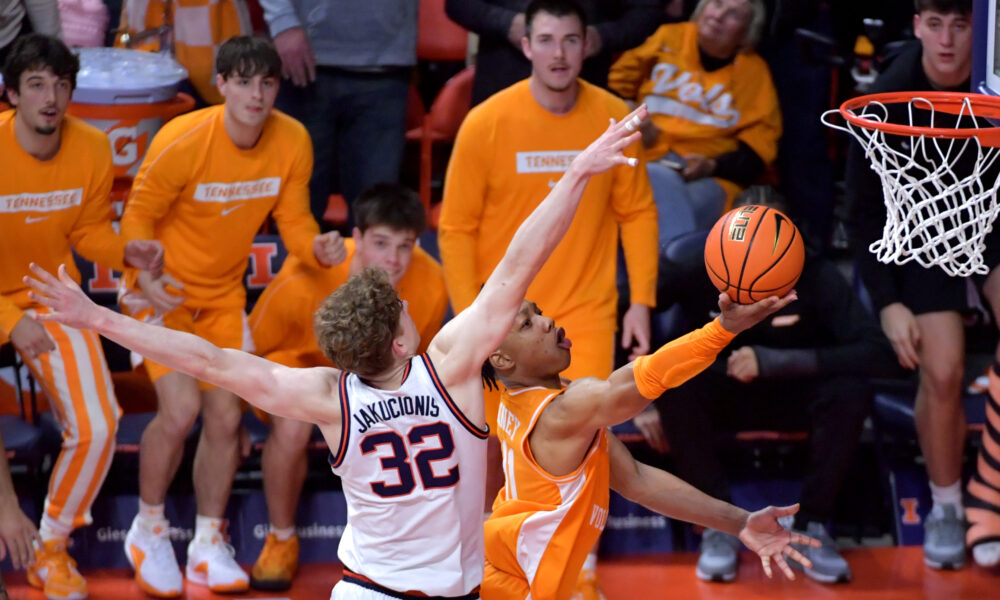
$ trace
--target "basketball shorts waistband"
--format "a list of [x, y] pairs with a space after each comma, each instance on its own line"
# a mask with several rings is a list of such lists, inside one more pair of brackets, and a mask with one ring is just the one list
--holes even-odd
[[401, 592], [384, 587], [364, 576], [356, 573], [344, 567], [342, 580], [385, 595], [402, 600], [420, 599], [425, 600], [479, 600], [480, 597], [478, 585], [471, 593], [461, 596], [448, 597], [440, 596], [430, 596], [424, 593], [417, 591], [411, 591]]

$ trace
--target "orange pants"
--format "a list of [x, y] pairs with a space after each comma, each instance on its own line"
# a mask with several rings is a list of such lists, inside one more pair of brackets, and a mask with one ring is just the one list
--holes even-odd
[[32, 359], [22, 354], [22, 358], [46, 394], [62, 428], [62, 446], [52, 471], [42, 519], [53, 531], [66, 533], [92, 522], [90, 508], [108, 472], [113, 456], [116, 433], [121, 412], [114, 394], [113, 385], [98, 335], [92, 331], [83, 331], [46, 321], [44, 327], [55, 343], [57, 349]]

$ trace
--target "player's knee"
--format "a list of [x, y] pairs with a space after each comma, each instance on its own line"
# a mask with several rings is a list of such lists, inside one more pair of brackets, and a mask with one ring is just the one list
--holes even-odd
[[963, 366], [959, 363], [926, 363], [921, 365], [920, 378], [920, 386], [929, 393], [933, 400], [941, 402], [948, 402], [957, 401], [961, 394], [961, 386], [964, 373]]
[[206, 410], [203, 414], [203, 421], [202, 426], [204, 435], [210, 439], [226, 439], [235, 438], [238, 434], [242, 419], [242, 411], [239, 406], [233, 406], [231, 407], [216, 407], [212, 410]]
[[169, 437], [177, 439], [184, 439], [191, 430], [194, 425], [198, 415], [197, 411], [184, 411], [175, 410], [166, 412], [162, 411], [156, 416], [160, 430]]

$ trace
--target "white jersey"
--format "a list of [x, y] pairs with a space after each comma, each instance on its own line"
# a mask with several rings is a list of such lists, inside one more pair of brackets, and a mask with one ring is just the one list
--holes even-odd
[[483, 517], [487, 431], [483, 431], [465, 417], [444, 388], [427, 354], [412, 357], [399, 390], [384, 390], [368, 386], [355, 374], [343, 373], [339, 386], [344, 427], [340, 446], [330, 460], [334, 474], [341, 476], [348, 510], [347, 522], [337, 555], [346, 568], [390, 590], [446, 597], [467, 595], [481, 584], [484, 565]]

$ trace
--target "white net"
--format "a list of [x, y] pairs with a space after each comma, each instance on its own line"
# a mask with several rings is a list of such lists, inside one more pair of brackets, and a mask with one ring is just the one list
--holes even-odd
[[[985, 241], [1000, 210], [997, 198], [997, 189], [1000, 182], [995, 166], [1000, 148], [982, 145], [973, 132], [967, 137], [950, 138], [886, 133], [873, 127], [863, 127], [847, 121], [842, 125], [831, 120], [841, 115], [837, 109], [823, 113], [822, 120], [827, 126], [850, 133], [863, 146], [865, 154], [881, 181], [887, 214], [882, 237], [869, 247], [880, 262], [902, 264], [914, 261], [925, 267], [938, 266], [951, 276], [961, 277], [989, 272], [983, 257]], [[910, 126], [934, 126], [941, 121], [954, 121], [954, 129], [979, 128], [969, 99], [963, 101], [960, 115], [946, 115], [948, 119], [940, 119], [931, 101], [915, 96], [906, 107]], [[890, 111], [883, 103], [873, 101], [853, 114], [872, 122], [889, 123]]]

